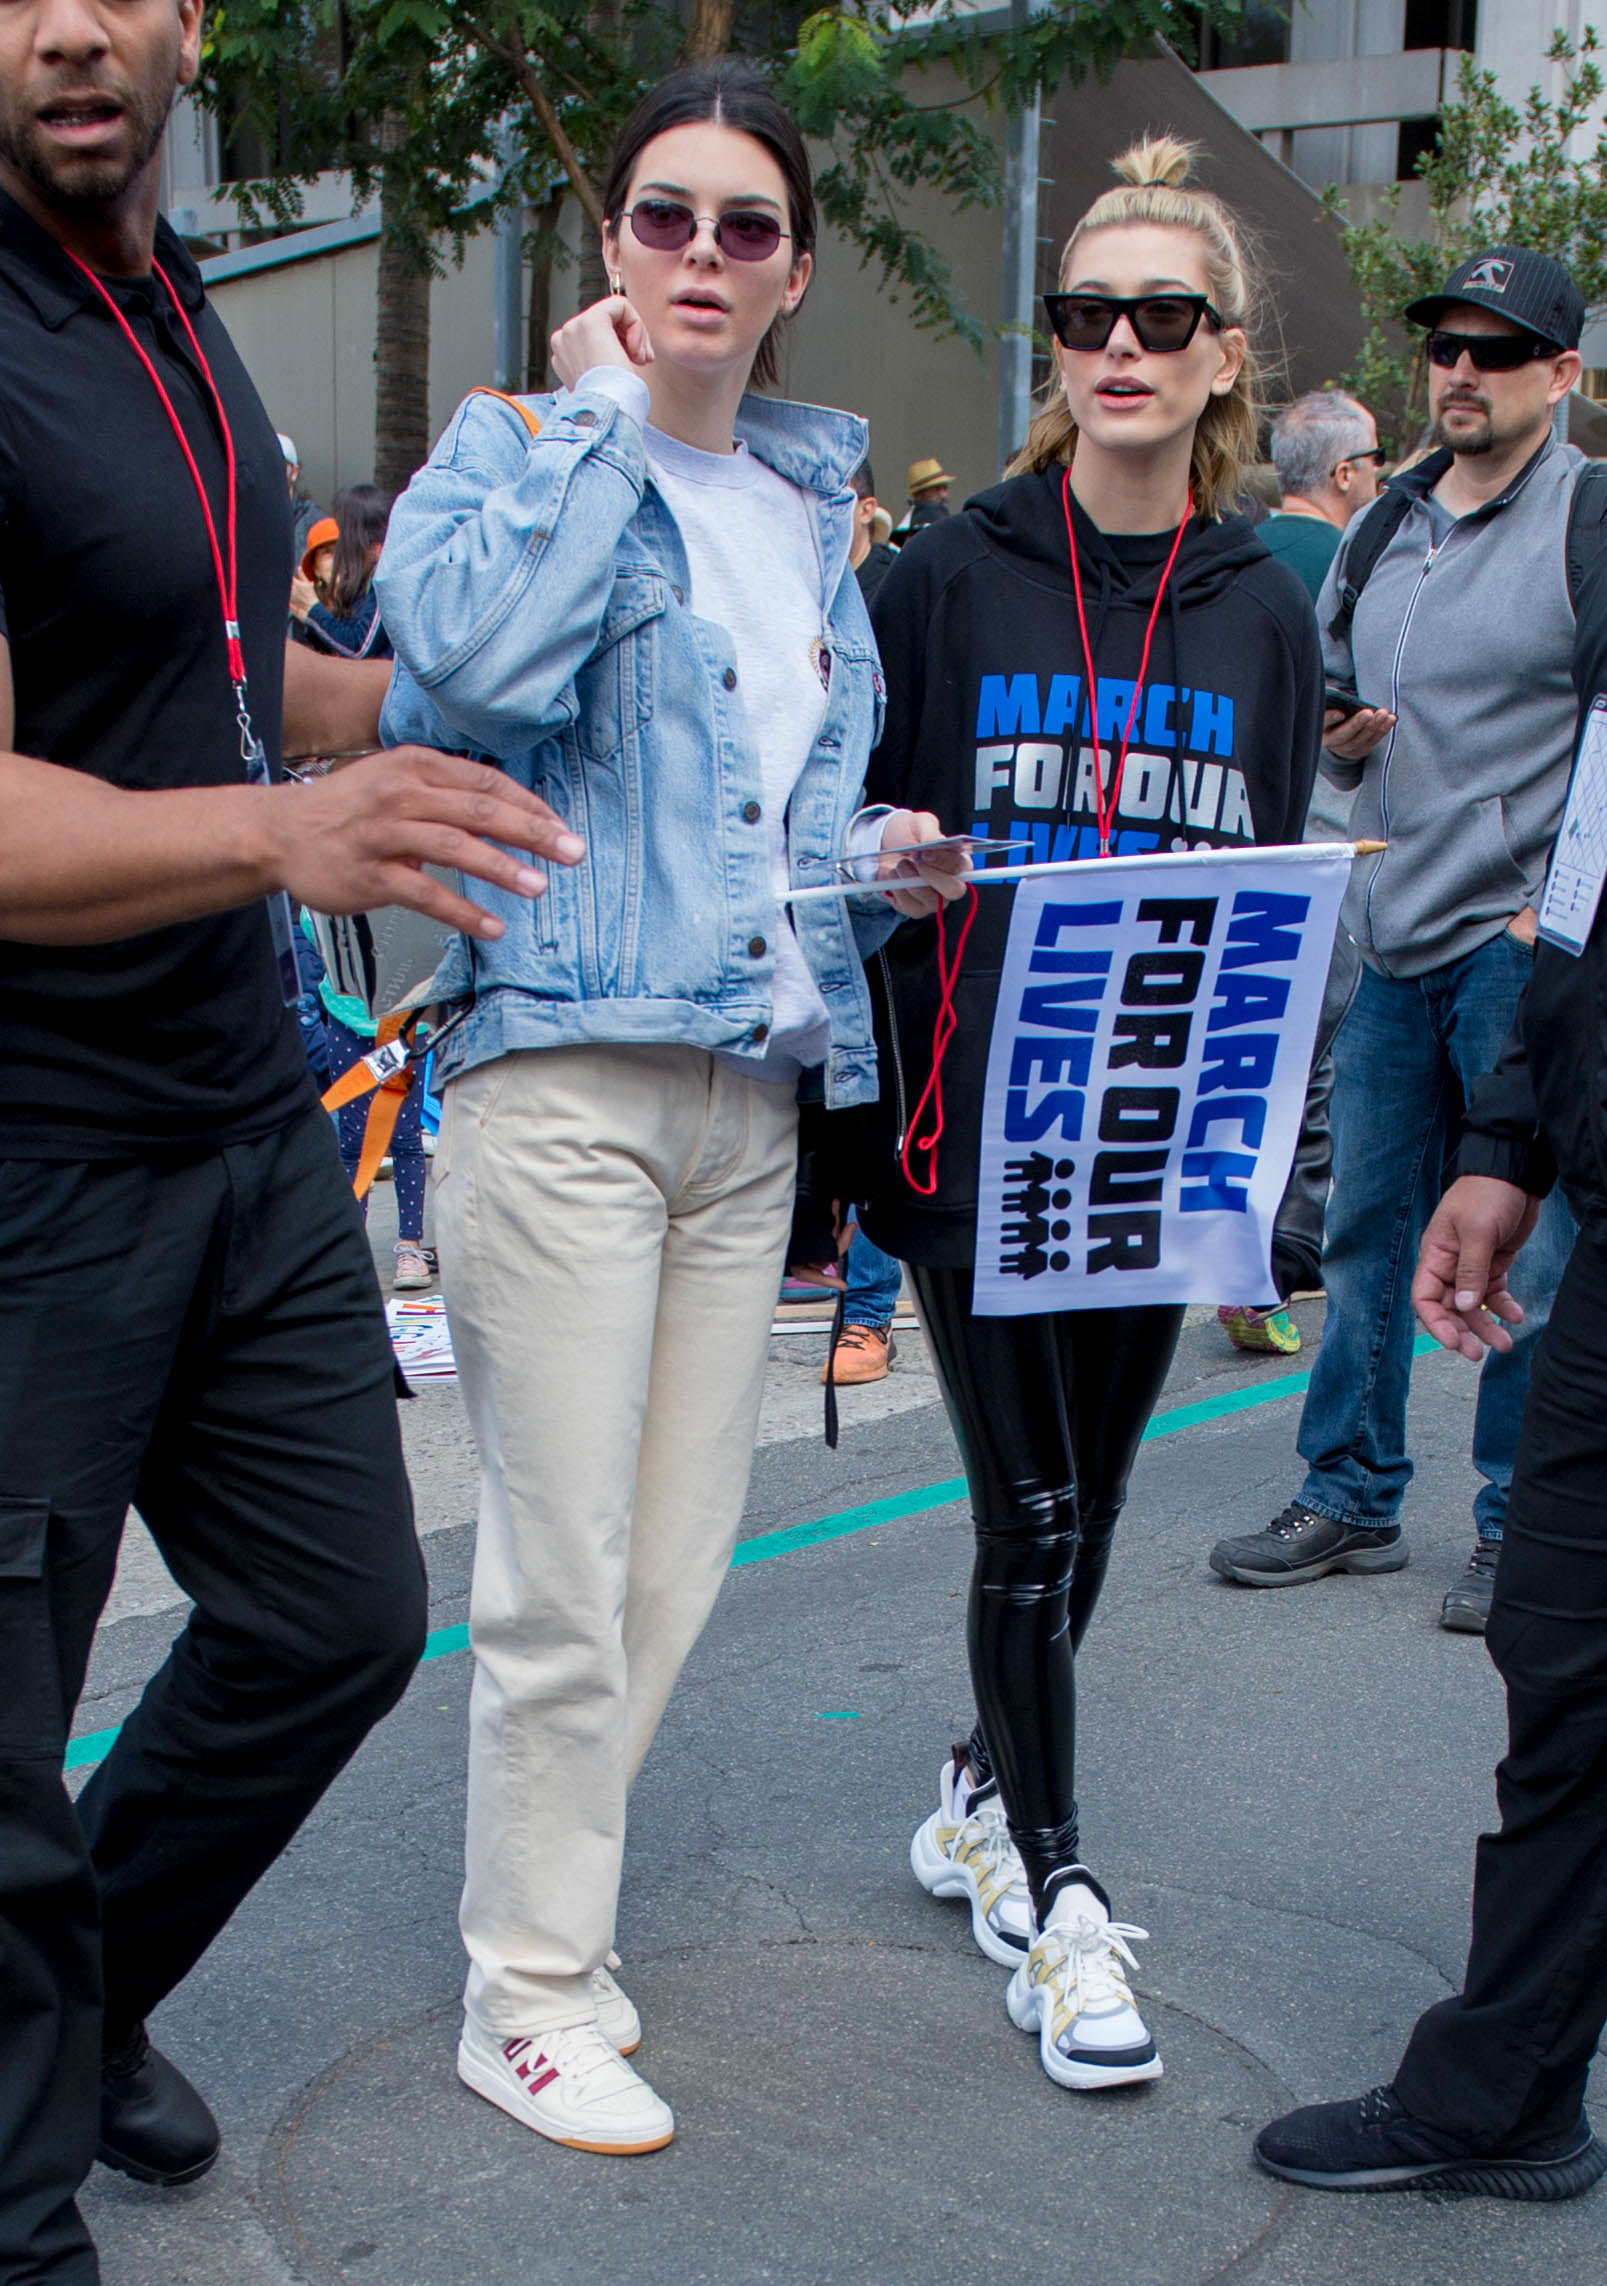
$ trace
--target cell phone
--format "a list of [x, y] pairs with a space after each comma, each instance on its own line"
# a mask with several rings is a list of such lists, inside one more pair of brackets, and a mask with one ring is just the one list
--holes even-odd
[[1342, 687], [1329, 685], [1324, 688], [1324, 712], [1338, 710], [1346, 720], [1374, 704], [1359, 696], [1356, 692]]

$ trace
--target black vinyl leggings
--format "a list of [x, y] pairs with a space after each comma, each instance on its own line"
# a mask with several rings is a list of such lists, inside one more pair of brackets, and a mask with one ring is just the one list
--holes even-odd
[[911, 1266], [915, 1297], [966, 1472], [977, 1536], [968, 1614], [968, 1653], [979, 1720], [967, 1755], [973, 1776], [997, 1775], [1011, 1834], [1023, 1859], [1040, 1923], [1054, 1887], [1079, 1860], [1075, 1776], [1075, 1658], [1101, 1589], [1134, 1455], [1169, 1370], [1184, 1316], [1180, 1306], [1004, 1317], [973, 1315], [971, 1271]]

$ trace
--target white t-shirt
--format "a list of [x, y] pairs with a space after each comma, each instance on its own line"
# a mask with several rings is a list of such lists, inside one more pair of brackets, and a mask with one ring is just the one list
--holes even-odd
[[690, 609], [726, 631], [735, 654], [738, 688], [760, 761], [772, 891], [778, 896], [769, 937], [774, 956], [771, 1029], [765, 1059], [731, 1058], [748, 1075], [792, 1086], [803, 1066], [822, 1061], [830, 1041], [826, 1008], [779, 897], [789, 886], [786, 833], [787, 807], [823, 722], [827, 696], [821, 665], [826, 629], [822, 560], [812, 507], [806, 495], [738, 445], [732, 454], [711, 454], [686, 445], [647, 425], [648, 391], [645, 382], [622, 368], [599, 367], [581, 377], [579, 391], [607, 394], [643, 425], [651, 473], [681, 533], [691, 573]]

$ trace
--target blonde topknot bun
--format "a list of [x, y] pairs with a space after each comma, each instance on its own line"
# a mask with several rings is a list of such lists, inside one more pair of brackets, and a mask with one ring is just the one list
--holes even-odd
[[1112, 162], [1115, 175], [1135, 186], [1161, 185], [1176, 187], [1187, 181], [1201, 146], [1172, 135], [1161, 134], [1148, 137], [1127, 149]]

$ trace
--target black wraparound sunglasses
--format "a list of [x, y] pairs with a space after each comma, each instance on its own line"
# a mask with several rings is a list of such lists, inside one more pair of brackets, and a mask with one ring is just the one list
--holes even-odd
[[1513, 371], [1538, 358], [1560, 355], [1557, 345], [1533, 335], [1500, 335], [1468, 334], [1434, 328], [1426, 337], [1425, 348], [1429, 363], [1443, 369], [1453, 369], [1465, 352], [1478, 372]]
[[1073, 351], [1100, 351], [1108, 344], [1118, 319], [1126, 317], [1141, 348], [1148, 353], [1170, 353], [1184, 350], [1193, 338], [1202, 319], [1220, 332], [1226, 321], [1205, 295], [1161, 293], [1126, 298], [1092, 293], [1050, 293], [1042, 298], [1052, 328], [1060, 344]]
[[625, 214], [636, 240], [653, 251], [681, 251], [695, 239], [700, 221], [709, 221], [717, 246], [730, 258], [743, 261], [763, 261], [773, 255], [784, 238], [789, 238], [774, 217], [761, 211], [731, 210], [718, 217], [699, 217], [683, 203], [662, 198], [641, 200]]
[[1378, 446], [1343, 457], [1329, 474], [1337, 474], [1338, 469], [1361, 462], [1371, 462], [1377, 469], [1382, 470], [1388, 457], [1386, 448]]

